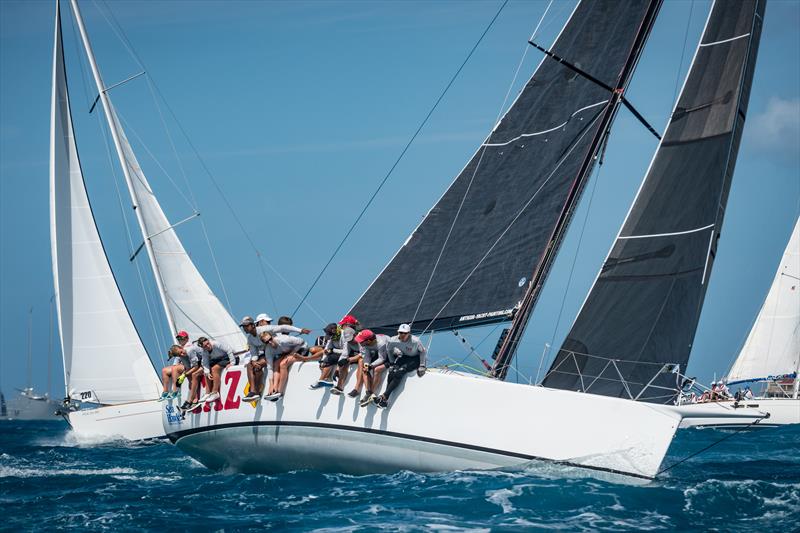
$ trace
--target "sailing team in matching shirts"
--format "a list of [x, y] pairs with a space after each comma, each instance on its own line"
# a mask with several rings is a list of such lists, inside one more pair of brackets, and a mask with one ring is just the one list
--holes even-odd
[[[241, 362], [246, 368], [248, 383], [244, 402], [261, 400], [278, 401], [284, 397], [291, 366], [297, 362], [319, 361], [320, 378], [309, 386], [311, 390], [328, 388], [333, 395], [342, 395], [351, 367], [355, 367], [356, 383], [346, 396], [358, 400], [363, 408], [373, 403], [380, 409], [387, 408], [390, 397], [408, 373], [415, 371], [421, 378], [426, 371], [426, 350], [420, 339], [412, 335], [409, 324], [401, 324], [393, 337], [375, 333], [368, 329], [362, 329], [355, 317], [346, 314], [338, 323], [328, 324], [316, 345], [310, 347], [299, 335], [309, 334], [311, 330], [294, 326], [290, 317], [280, 317], [277, 325], [272, 325], [271, 316], [260, 314], [254, 319], [245, 315], [240, 324], [247, 341], [248, 350], [237, 355], [226, 343], [202, 337], [190, 344], [188, 332], [181, 331], [176, 334], [176, 343], [169, 350], [169, 358], [174, 361], [162, 370], [163, 390], [160, 401], [179, 397], [183, 380], [189, 379], [189, 395], [180, 408], [183, 412], [191, 411], [203, 404], [220, 400], [221, 373], [228, 366]], [[386, 373], [386, 385], [383, 394], [377, 394], [383, 374]], [[200, 391], [204, 380], [206, 393], [201, 398]]]

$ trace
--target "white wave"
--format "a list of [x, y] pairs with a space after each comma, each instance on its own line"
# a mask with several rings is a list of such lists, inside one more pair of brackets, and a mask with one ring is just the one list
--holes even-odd
[[0, 465], [0, 478], [9, 477], [19, 477], [23, 478], [40, 477], [73, 476], [117, 475], [120, 474], [135, 474], [139, 471], [130, 468], [119, 467], [102, 469], [80, 468], [49, 469], [38, 467], [20, 467]]
[[287, 500], [282, 501], [278, 502], [278, 507], [285, 509], [291, 507], [297, 506], [314, 500], [318, 498], [318, 496], [312, 495], [308, 495], [299, 498], [291, 497]]

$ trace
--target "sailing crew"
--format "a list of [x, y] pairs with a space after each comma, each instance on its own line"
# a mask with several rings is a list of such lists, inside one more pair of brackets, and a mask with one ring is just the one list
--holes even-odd
[[335, 385], [332, 376], [338, 361], [343, 352], [343, 346], [341, 334], [341, 326], [335, 323], [330, 323], [323, 329], [324, 335], [322, 342], [322, 349], [321, 353], [314, 354], [319, 356], [319, 364], [321, 373], [318, 381], [308, 387], [313, 390], [322, 387], [331, 387]]
[[282, 334], [307, 334], [311, 332], [311, 330], [306, 328], [300, 328], [293, 325], [292, 317], [284, 316], [279, 317], [277, 325], [271, 325], [272, 319], [269, 315], [263, 313], [256, 316], [256, 326], [259, 332], [267, 331], [273, 335]]
[[209, 403], [218, 400], [220, 396], [221, 375], [223, 371], [229, 364], [234, 365], [236, 362], [236, 357], [230, 347], [225, 343], [218, 341], [212, 341], [205, 337], [201, 337], [197, 339], [196, 343], [202, 350], [202, 358], [201, 362], [206, 381], [211, 381], [211, 392], [209, 392], [201, 399], [202, 403]]
[[269, 317], [265, 314], [258, 315], [259, 321], [254, 321], [252, 317], [246, 316], [242, 318], [240, 325], [245, 335], [248, 347], [249, 354], [245, 365], [249, 386], [249, 393], [242, 398], [247, 402], [259, 399], [263, 393], [264, 381], [264, 372], [267, 367], [267, 363], [264, 351], [266, 346], [260, 339], [257, 334], [257, 322], [261, 322], [266, 326], [269, 322]]
[[380, 382], [381, 374], [388, 360], [388, 337], [384, 335], [377, 335], [370, 330], [366, 329], [358, 333], [355, 339], [360, 345], [359, 377], [354, 389], [347, 395], [354, 398], [359, 396], [362, 383], [366, 384], [366, 392], [360, 403], [361, 407], [366, 407], [375, 397], [373, 392]]
[[405, 374], [416, 370], [420, 378], [426, 373], [426, 349], [417, 336], [411, 335], [411, 329], [409, 324], [401, 324], [398, 328], [398, 334], [390, 338], [387, 347], [389, 362], [389, 366], [386, 389], [383, 394], [373, 401], [380, 408], [387, 408], [389, 397], [401, 382]]
[[[352, 364], [360, 364], [361, 359], [360, 348], [358, 343], [355, 339], [359, 325], [358, 319], [351, 315], [346, 315], [339, 321], [340, 331], [340, 338], [341, 352], [337, 361], [338, 380], [337, 385], [331, 389], [331, 393], [337, 395], [342, 394], [345, 381], [349, 372], [349, 366]], [[357, 387], [360, 391], [361, 385], [361, 376], [357, 376]]]
[[266, 357], [272, 361], [273, 377], [269, 392], [263, 399], [277, 401], [283, 397], [288, 379], [288, 369], [291, 363], [284, 364], [285, 360], [307, 360], [309, 351], [307, 344], [302, 338], [284, 334], [273, 335], [267, 331], [259, 333], [260, 340], [266, 345], [265, 352]]
[[[176, 359], [173, 368], [180, 366], [183, 368], [178, 386], [187, 376], [190, 380], [189, 395], [179, 409], [185, 411], [195, 408], [199, 403], [197, 399], [199, 389], [200, 379], [203, 373], [200, 365], [201, 357], [201, 349], [195, 345], [192, 345], [187, 342], [186, 346], [174, 345], [170, 349], [169, 356]], [[179, 397], [179, 393], [175, 397]]]
[[[183, 350], [181, 346], [173, 345], [170, 349], [167, 355], [168, 361], [174, 359], [172, 363], [168, 363], [167, 366], [163, 367], [161, 372], [162, 382], [162, 393], [158, 400], [158, 402], [180, 397], [180, 393], [178, 386], [178, 377], [183, 374], [185, 368], [181, 360], [181, 354], [175, 348]], [[172, 384], [170, 391], [170, 380]]]

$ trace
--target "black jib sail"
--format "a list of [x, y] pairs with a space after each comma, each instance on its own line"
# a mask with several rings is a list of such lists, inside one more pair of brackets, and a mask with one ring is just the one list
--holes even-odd
[[544, 380], [547, 387], [662, 403], [672, 402], [677, 379], [675, 369], [685, 372], [715, 255], [744, 122], [760, 36], [765, 0], [717, 0], [714, 4], [683, 89], [655, 157], [618, 236], [576, 320]]
[[[608, 109], [617, 104], [610, 91], [551, 58], [544, 59], [517, 99], [457, 178], [351, 310], [363, 324], [379, 331], [394, 329], [399, 323], [410, 323], [415, 331], [434, 331], [509, 320], [529, 288], [532, 272], [541, 268], [544, 255], [552, 248], [557, 224], [579, 195], [586, 172], [584, 162], [593, 155], [613, 113]], [[626, 69], [632, 58], [638, 58], [638, 42], [645, 22], [660, 4], [660, 0], [621, 2], [615, 0], [581, 1], [559, 36], [551, 51], [611, 87], [624, 88], [631, 69]]]

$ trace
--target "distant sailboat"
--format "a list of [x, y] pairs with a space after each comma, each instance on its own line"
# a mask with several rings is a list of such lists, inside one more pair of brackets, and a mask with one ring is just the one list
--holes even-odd
[[[161, 386], [154, 367], [128, 311], [106, 255], [94, 218], [86, 190], [73, 131], [62, 42], [60, 7], [57, 1], [53, 77], [50, 173], [50, 203], [53, 273], [68, 404], [63, 412], [77, 434], [138, 439], [164, 436], [160, 420], [162, 407], [157, 401]], [[202, 335], [227, 341], [237, 348], [244, 348], [244, 338], [235, 323], [199, 274], [160, 207], [126, 138], [98, 69], [77, 3], [73, 0], [71, 5], [125, 178], [143, 238], [141, 249], [146, 248], [171, 332], [187, 330], [193, 339]]]
[[[245, 381], [242, 368], [228, 367], [219, 406], [182, 419], [166, 412], [163, 423], [168, 436], [177, 446], [210, 467], [263, 472], [310, 468], [362, 474], [406, 469], [423, 471], [510, 466], [537, 459], [645, 479], [655, 477], [681, 419], [690, 415], [664, 398], [652, 398], [650, 389], [661, 391], [667, 378], [686, 364], [711, 265], [744, 120], [764, 8], [764, 1], [715, 2], [677, 107], [621, 234], [570, 336], [584, 323], [596, 342], [580, 335], [601, 365], [590, 364], [575, 342], [564, 345], [543, 387], [502, 382], [585, 183], [603, 145], [657, 13], [661, 1], [580, 1], [555, 43], [512, 106], [461, 173], [351, 310], [370, 329], [392, 333], [400, 323], [410, 323], [415, 332], [448, 331], [473, 325], [513, 321], [501, 341], [491, 378], [443, 369], [408, 377], [389, 409], [361, 408], [350, 399], [307, 389], [318, 374], [316, 365], [294, 366], [284, 401], [248, 405], [241, 401]], [[595, 295], [609, 285], [632, 299], [642, 315], [631, 332], [621, 320], [619, 294], [603, 294], [608, 307], [594, 310]], [[658, 308], [671, 316], [691, 308], [686, 320], [659, 320]], [[638, 328], [649, 328], [661, 342], [644, 342]], [[577, 363], [572, 370], [561, 364], [565, 358]], [[656, 312], [645, 309], [648, 294]], [[612, 376], [603, 365], [622, 369]]]
[[26, 388], [19, 390], [19, 394], [13, 397], [6, 403], [4, 398], [0, 398], [0, 411], [3, 411], [2, 417], [12, 420], [54, 420], [59, 406], [57, 402], [50, 399], [49, 394], [37, 394], [32, 385], [33, 359], [33, 344], [32, 340], [33, 328], [33, 308], [29, 310], [27, 333], [27, 384]]
[[[770, 413], [770, 417], [758, 425], [773, 425], [800, 424], [800, 380], [798, 376], [800, 369], [800, 219], [798, 219], [782, 257], [770, 289], [746, 340], [726, 379], [728, 387], [751, 386], [755, 393], [752, 398], [711, 402], [721, 410], [728, 411], [741, 407], [754, 408]], [[733, 426], [733, 421], [725, 418], [717, 419], [713, 418], [686, 420], [682, 427], [705, 426]], [[708, 404], [697, 404], [703, 408], [708, 408]]]

